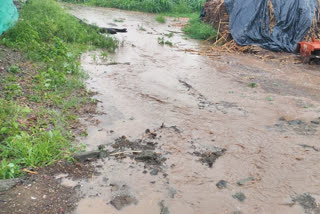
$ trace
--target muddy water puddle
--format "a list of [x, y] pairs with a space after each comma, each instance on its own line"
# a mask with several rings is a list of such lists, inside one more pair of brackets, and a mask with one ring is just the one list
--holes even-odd
[[[99, 145], [104, 145], [104, 149], [118, 154], [100, 160], [95, 164], [97, 172], [91, 179], [77, 181], [83, 198], [74, 213], [191, 213], [317, 213], [320, 200], [320, 156], [318, 143], [320, 138], [318, 120], [320, 111], [319, 104], [319, 75], [311, 68], [295, 65], [282, 65], [275, 63], [263, 62], [253, 57], [227, 54], [215, 59], [198, 55], [186, 50], [200, 50], [203, 44], [185, 37], [181, 32], [181, 20], [168, 18], [166, 24], [156, 23], [154, 15], [102, 8], [74, 7], [71, 13], [84, 20], [102, 27], [111, 27], [128, 28], [128, 33], [116, 35], [120, 42], [120, 46], [116, 53], [105, 56], [99, 51], [86, 53], [82, 57], [82, 66], [90, 75], [87, 86], [90, 90], [98, 92], [95, 98], [99, 101], [98, 111], [103, 113], [94, 117], [99, 123], [89, 125], [88, 136], [80, 140], [87, 145], [87, 150], [96, 150]], [[173, 46], [158, 44], [162, 39], [170, 42]], [[247, 85], [252, 82], [257, 83], [257, 87], [253, 88]], [[273, 84], [282, 82], [281, 86]], [[307, 109], [304, 103], [309, 103]]]

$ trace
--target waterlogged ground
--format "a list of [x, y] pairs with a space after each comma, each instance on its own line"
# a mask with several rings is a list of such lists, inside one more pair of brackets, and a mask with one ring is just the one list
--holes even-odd
[[88, 88], [98, 93], [95, 98], [99, 100], [99, 114], [84, 123], [89, 123], [88, 136], [81, 139], [87, 146], [87, 150], [95, 150], [100, 146], [114, 154], [95, 163], [97, 173], [87, 180], [63, 180], [63, 184], [76, 187], [84, 197], [79, 203], [74, 214], [96, 213], [152, 213], [171, 214], [182, 213], [186, 214], [241, 213], [319, 213], [320, 193], [320, 134], [319, 130], [320, 114], [320, 77], [319, 66], [296, 64], [292, 61], [282, 62], [278, 59], [262, 60], [252, 55], [225, 54], [211, 54], [211, 57], [197, 54], [202, 48], [199, 42], [184, 38], [180, 27], [184, 20], [168, 19], [165, 24], [160, 24], [155, 21], [153, 15], [112, 9], [79, 7], [74, 6], [69, 12], [89, 23], [94, 23], [101, 27], [128, 28], [128, 33], [116, 35], [120, 42], [120, 48], [114, 55], [102, 56], [100, 51], [84, 54], [82, 58], [83, 68], [89, 73]]

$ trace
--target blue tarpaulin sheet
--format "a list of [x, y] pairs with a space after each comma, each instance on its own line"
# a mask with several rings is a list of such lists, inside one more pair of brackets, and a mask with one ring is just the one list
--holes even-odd
[[258, 45], [263, 48], [275, 51], [279, 51], [294, 52], [296, 48], [297, 43], [301, 41], [309, 30], [315, 17], [318, 12], [318, 0], [271, 0], [273, 7], [276, 24], [271, 32], [270, 26], [270, 21], [268, 5], [268, 0], [224, 0], [229, 16], [229, 21], [230, 31], [234, 40], [240, 45]]

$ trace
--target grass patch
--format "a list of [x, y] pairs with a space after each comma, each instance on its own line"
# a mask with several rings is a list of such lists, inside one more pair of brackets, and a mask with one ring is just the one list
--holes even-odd
[[166, 21], [165, 17], [163, 15], [160, 15], [156, 16], [155, 20], [160, 23], [164, 24]]
[[253, 83], [249, 83], [248, 86], [248, 87], [252, 88], [256, 88], [257, 87], [257, 83], [251, 82]]
[[184, 27], [183, 30], [186, 34], [192, 38], [196, 39], [205, 40], [211, 40], [215, 39], [217, 35], [217, 31], [210, 25], [203, 22], [196, 16], [194, 16], [190, 18], [189, 24]]
[[[84, 81], [85, 75], [80, 66], [79, 57], [81, 53], [89, 48], [102, 48], [106, 54], [114, 51], [117, 47], [117, 41], [110, 37], [99, 34], [97, 29], [81, 23], [77, 19], [70, 15], [53, 0], [29, 0], [20, 13], [20, 19], [16, 25], [0, 37], [0, 44], [18, 50], [26, 55], [27, 59], [20, 58], [7, 65], [7, 73], [0, 73], [0, 112], [0, 179], [12, 178], [22, 175], [22, 168], [29, 167], [37, 167], [47, 165], [64, 158], [69, 159], [72, 153], [84, 147], [80, 145], [76, 146], [71, 143], [74, 139], [71, 127], [76, 123], [81, 107], [90, 105], [94, 103], [85, 89]], [[0, 63], [7, 63], [5, 59]]]
[[133, 10], [145, 12], [158, 13], [168, 13], [183, 14], [181, 13], [187, 14], [200, 11], [205, 0], [58, 0], [71, 3], [79, 3], [89, 5], [107, 7], [123, 9], [128, 10]]

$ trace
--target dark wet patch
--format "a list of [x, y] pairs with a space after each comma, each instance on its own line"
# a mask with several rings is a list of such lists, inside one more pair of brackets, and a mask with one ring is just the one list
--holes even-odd
[[110, 204], [112, 204], [117, 210], [121, 210], [122, 208], [132, 204], [136, 204], [138, 203], [137, 198], [136, 200], [133, 196], [127, 195], [118, 195], [114, 197], [110, 202]]
[[318, 119], [308, 122], [301, 120], [288, 120], [284, 117], [280, 117], [278, 123], [272, 126], [267, 126], [267, 129], [273, 130], [281, 132], [294, 131], [296, 134], [301, 135], [314, 135], [317, 131], [318, 126], [319, 128], [319, 124], [317, 124], [318, 120], [320, 124], [320, 120]]
[[215, 147], [211, 150], [202, 152], [203, 151], [197, 151], [193, 152], [194, 155], [201, 158], [198, 160], [204, 164], [207, 164], [210, 168], [212, 167], [214, 162], [220, 157], [225, 154], [226, 150], [226, 149]]
[[[161, 127], [153, 131], [149, 129], [146, 130], [144, 136], [140, 139], [134, 140], [132, 141], [123, 136], [115, 140], [114, 144], [110, 146], [116, 150], [114, 150], [106, 156], [114, 157], [118, 159], [129, 157], [133, 159], [137, 162], [142, 162], [145, 164], [143, 173], [148, 173], [148, 169], [151, 175], [155, 176], [159, 174], [162, 170], [163, 163], [167, 160], [163, 157], [161, 153], [155, 151], [156, 149], [157, 141], [161, 136], [158, 137], [157, 131], [161, 129], [168, 128], [172, 127], [166, 127], [162, 123]], [[178, 129], [174, 127], [176, 129]]]
[[319, 205], [316, 202], [315, 198], [313, 198], [309, 193], [306, 193], [292, 197], [292, 201], [295, 203], [299, 203], [299, 205], [303, 208], [305, 213], [309, 214], [316, 213], [320, 213], [320, 209]]
[[[148, 141], [145, 141], [140, 139], [133, 141], [128, 140], [125, 136], [123, 136], [121, 137], [116, 139], [113, 145], [111, 146], [115, 149], [120, 149], [129, 148], [133, 150], [154, 150], [156, 147], [156, 143]], [[154, 133], [153, 135], [149, 135], [153, 137], [154, 137]]]
[[145, 150], [147, 151], [142, 151], [142, 152], [135, 155], [133, 155], [133, 156], [136, 161], [143, 162], [149, 165], [162, 165], [162, 163], [167, 159], [163, 157], [158, 153], [151, 151]]

